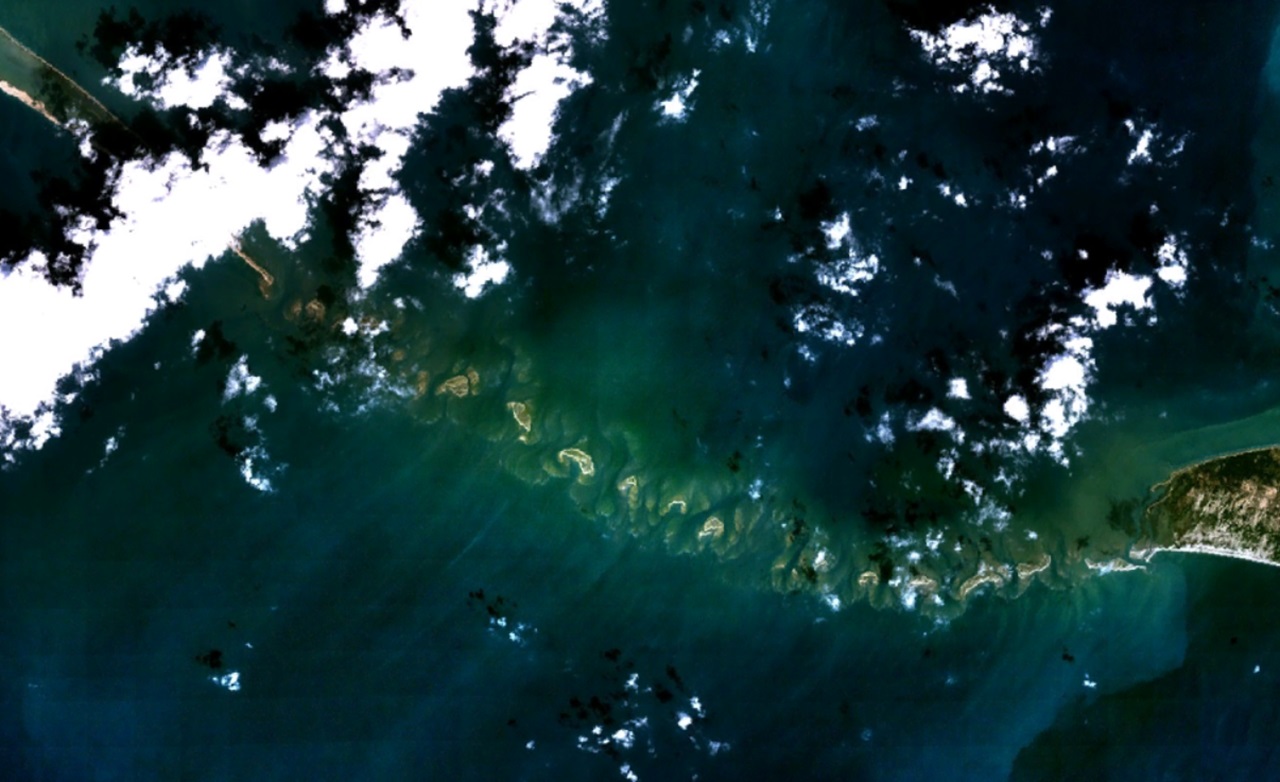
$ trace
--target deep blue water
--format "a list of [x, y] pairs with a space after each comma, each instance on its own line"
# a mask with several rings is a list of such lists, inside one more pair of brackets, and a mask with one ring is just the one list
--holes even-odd
[[[184, 302], [157, 311], [142, 334], [109, 352], [63, 415], [63, 435], [0, 474], [0, 771], [5, 779], [609, 779], [1109, 779], [1271, 778], [1276, 775], [1277, 568], [1167, 554], [1140, 570], [1097, 573], [1134, 541], [1125, 517], [1172, 468], [1280, 439], [1274, 264], [1275, 3], [1061, 3], [1002, 3], [1039, 41], [1033, 69], [998, 62], [1008, 94], [956, 92], [969, 74], [931, 64], [909, 32], [982, 14], [962, 2], [612, 3], [595, 32], [570, 27], [578, 66], [594, 79], [562, 104], [552, 149], [533, 172], [515, 169], [492, 131], [495, 107], [479, 79], [423, 117], [399, 182], [425, 222], [421, 236], [371, 293], [356, 294], [342, 199], [318, 206], [313, 237], [290, 253], [253, 228], [244, 241], [278, 280], [268, 298], [231, 254], [194, 273]], [[1029, 399], [1035, 426], [1051, 396], [1037, 382], [1073, 319], [1090, 316], [1081, 296], [1116, 272], [1153, 276], [1168, 234], [1189, 256], [1185, 286], [1151, 285], [1153, 313], [1122, 310], [1117, 327], [1093, 330], [1087, 415], [1062, 441], [1067, 462], [1007, 445], [1027, 432], [1003, 412], [1010, 394]], [[40, 214], [26, 171], [67, 172], [75, 147], [18, 103], [0, 103], [2, 208]], [[78, 2], [59, 12], [15, 2], [0, 24], [87, 86], [106, 72], [90, 55], [98, 4]], [[138, 5], [146, 19], [198, 9], [227, 46], [302, 63], [312, 54], [290, 30], [302, 2], [265, 12], [254, 3]], [[448, 279], [474, 244], [505, 250], [514, 278], [476, 301], [462, 299]], [[850, 297], [819, 283], [850, 251], [827, 246], [824, 229], [845, 215], [857, 256], [876, 255], [878, 271]], [[654, 104], [696, 68], [700, 77], [686, 121], [662, 120]], [[1040, 563], [1048, 569], [962, 594], [975, 573]], [[242, 355], [263, 387], [228, 399], [226, 378]], [[347, 339], [339, 327], [346, 315], [387, 320], [385, 334]], [[966, 439], [915, 425], [932, 409], [951, 417]], [[471, 370], [477, 394], [462, 399], [434, 389]], [[1154, 131], [1151, 163], [1129, 161], [1144, 127]], [[256, 491], [239, 472], [251, 457], [274, 491]], [[1076, 151], [1053, 158], [1033, 145], [1068, 135]], [[857, 337], [851, 346], [816, 335], [835, 321]], [[534, 428], [523, 440], [510, 403], [528, 405]], [[593, 457], [591, 476], [562, 455], [573, 447]], [[126, 119], [137, 108], [94, 87]], [[479, 221], [463, 205], [502, 201]], [[947, 396], [952, 379], [965, 379], [971, 399]], [[495, 163], [487, 181], [468, 173], [484, 159]]]

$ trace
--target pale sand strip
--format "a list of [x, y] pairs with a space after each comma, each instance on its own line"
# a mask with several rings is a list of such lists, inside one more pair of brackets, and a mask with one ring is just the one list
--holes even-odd
[[1221, 547], [1216, 547], [1203, 544], [1189, 544], [1182, 546], [1154, 546], [1130, 550], [1130, 558], [1146, 562], [1160, 552], [1189, 553], [1223, 557], [1247, 561], [1274, 567], [1280, 567], [1279, 563], [1253, 553]]
[[260, 289], [264, 297], [269, 297], [271, 288], [274, 284], [274, 277], [263, 267], [254, 260], [243, 250], [239, 240], [233, 238], [230, 245], [231, 250], [255, 271], [261, 277]]
[[62, 123], [48, 110], [44, 103], [34, 98], [24, 91], [8, 82], [0, 80], [0, 91], [15, 98], [26, 105], [39, 113], [56, 126], [62, 127]]
[[123, 125], [105, 106], [79, 84], [49, 62], [24, 45], [5, 29], [0, 26], [0, 39], [37, 62], [57, 75], [86, 100], [100, 111], [107, 117], [116, 122]]

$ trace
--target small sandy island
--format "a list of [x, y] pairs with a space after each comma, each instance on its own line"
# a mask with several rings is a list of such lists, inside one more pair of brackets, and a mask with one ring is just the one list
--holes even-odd
[[557, 455], [560, 463], [565, 464], [574, 463], [578, 466], [580, 473], [580, 481], [584, 482], [591, 478], [595, 472], [594, 463], [592, 457], [579, 447], [562, 449]]

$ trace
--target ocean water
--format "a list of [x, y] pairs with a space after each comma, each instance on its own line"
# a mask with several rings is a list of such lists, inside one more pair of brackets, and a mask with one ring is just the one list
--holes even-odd
[[[953, 778], [984, 779], [1005, 775], [1017, 753], [1066, 708], [1180, 668], [1188, 641], [1187, 589], [1181, 568], [1161, 561], [1148, 573], [1122, 573], [1061, 592], [1036, 586], [1019, 600], [989, 599], [942, 628], [920, 616], [856, 605], [838, 613], [808, 596], [789, 596], [726, 579], [710, 555], [675, 557], [631, 537], [604, 535], [552, 486], [532, 487], [475, 469], [493, 460], [492, 448], [447, 426], [424, 427], [376, 414], [354, 425], [285, 412], [302, 402], [281, 394], [277, 425], [264, 426], [275, 458], [290, 465], [271, 496], [247, 488], [224, 455], [205, 446], [207, 428], [175, 425], [219, 416], [219, 385], [197, 376], [110, 398], [111, 379], [149, 371], [163, 347], [144, 335], [104, 360], [102, 390], [87, 428], [131, 409], [144, 410], [103, 467], [97, 439], [76, 453], [74, 436], [51, 443], [25, 466], [26, 481], [5, 480], [11, 523], [5, 531], [6, 703], [5, 764], [17, 778], [74, 779], [413, 776], [424, 770], [461, 779], [611, 777], [624, 763], [643, 776], [718, 778], [784, 774], [799, 766], [804, 777], [926, 778], [945, 771]], [[72, 463], [94, 471], [57, 493], [49, 485]], [[235, 693], [212, 679], [238, 673]], [[217, 671], [196, 658], [220, 650]], [[605, 739], [624, 729], [635, 738], [602, 744]], [[577, 708], [595, 697], [609, 712]]]
[[[1275, 258], [1276, 4], [1128, 3], [612, 3], [552, 30], [585, 81], [559, 103], [550, 146], [534, 166], [519, 165], [502, 141], [504, 61], [477, 39], [472, 64], [489, 70], [421, 115], [393, 184], [421, 220], [416, 235], [371, 288], [357, 285], [359, 201], [340, 174], [312, 206], [309, 232], [290, 247], [257, 222], [238, 238], [272, 283], [229, 252], [181, 275], [187, 290], [64, 386], [59, 435], [0, 472], [0, 777], [39, 780], [214, 779], [1109, 779], [1271, 778], [1276, 772], [1280, 627], [1272, 619], [1280, 569], [1166, 553], [1145, 564], [1128, 560], [1149, 488], [1180, 466], [1280, 439]], [[149, 142], [141, 104], [101, 83], [127, 43], [223, 45], [252, 71], [269, 55], [298, 70], [316, 59], [294, 22], [321, 4], [138, 4], [144, 21], [201, 12], [212, 24], [94, 36], [99, 4], [9, 4], [0, 25], [64, 73], [41, 93], [77, 104], [75, 80]], [[17, 100], [0, 101], [2, 208], [36, 218], [29, 242], [39, 247], [46, 203], [28, 171], [74, 177], [77, 143]], [[159, 127], [262, 129], [259, 115], [224, 104], [205, 115], [160, 114]], [[510, 277], [470, 299], [454, 281], [484, 253], [509, 262]], [[260, 105], [326, 107], [309, 85]], [[952, 50], [941, 40], [976, 25], [1000, 33]], [[347, 151], [346, 166], [371, 165], [367, 150]], [[1125, 283], [1142, 292], [1114, 304]]]

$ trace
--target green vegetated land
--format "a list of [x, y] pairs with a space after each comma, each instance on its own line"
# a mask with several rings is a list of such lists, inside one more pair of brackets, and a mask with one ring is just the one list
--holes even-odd
[[1272, 447], [1234, 454], [1200, 463], [1175, 472], [1167, 481], [1155, 487], [1160, 496], [1146, 509], [1146, 529], [1151, 537], [1150, 546], [1230, 555], [1280, 564], [1280, 448]]

